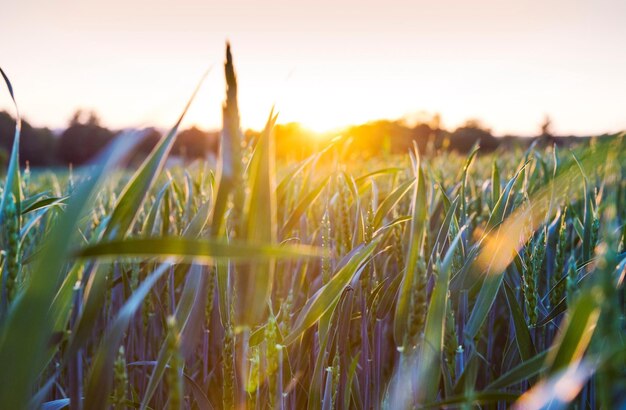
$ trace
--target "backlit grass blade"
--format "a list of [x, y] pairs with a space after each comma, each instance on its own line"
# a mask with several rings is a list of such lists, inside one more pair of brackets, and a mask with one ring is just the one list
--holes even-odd
[[214, 408], [206, 395], [205, 391], [200, 387], [192, 377], [184, 373], [183, 375], [187, 384], [191, 389], [196, 404], [199, 410], [213, 410]]
[[553, 348], [547, 358], [548, 369], [550, 374], [554, 374], [559, 371], [567, 367], [571, 364], [580, 361], [591, 340], [597, 324], [600, 313], [600, 307], [593, 293], [589, 292], [582, 295], [576, 300], [575, 305], [571, 307], [568, 315], [560, 331], [555, 340]]
[[385, 292], [381, 292], [380, 296], [376, 303], [375, 308], [376, 318], [379, 320], [383, 320], [389, 313], [393, 307], [393, 303], [397, 296], [397, 292], [401, 284], [402, 276], [397, 274], [396, 277], [392, 280], [384, 291]]
[[504, 273], [486, 276], [483, 282], [470, 317], [468, 321], [464, 336], [466, 342], [473, 343], [473, 339], [477, 336], [479, 331], [495, 301], [499, 289], [504, 277]]
[[320, 158], [334, 147], [338, 143], [339, 139], [334, 139], [319, 152], [309, 157], [300, 163], [292, 172], [288, 172], [279, 183], [276, 189], [277, 195], [277, 204], [283, 204], [289, 188], [299, 175], [308, 167], [312, 167]]
[[[39, 224], [47, 215], [48, 211], [55, 208], [55, 204], [49, 207], [45, 207], [41, 209], [28, 219], [22, 225], [20, 233], [21, 238], [20, 247], [24, 246], [24, 242], [28, 239], [28, 234], [36, 228]], [[30, 255], [29, 259], [23, 259], [22, 262], [24, 264], [34, 255]]]
[[69, 407], [70, 403], [70, 399], [56, 399], [58, 400], [53, 400], [42, 404], [41, 407], [42, 410], [60, 410]]
[[461, 224], [465, 224], [468, 212], [467, 207], [467, 196], [466, 192], [468, 183], [469, 169], [472, 164], [475, 157], [480, 149], [479, 145], [479, 141], [476, 141], [466, 159], [462, 172], [460, 179], [461, 183], [461, 187], [460, 198], [461, 198], [460, 209], [461, 214], [460, 221]]
[[492, 175], [491, 184], [492, 194], [491, 198], [492, 202], [492, 207], [495, 205], [500, 197], [500, 172], [497, 161], [494, 159], [492, 166]]
[[498, 199], [494, 206], [489, 218], [487, 225], [488, 230], [498, 226], [502, 222], [506, 216], [506, 211], [509, 207], [509, 203], [511, 199], [511, 195], [513, 188], [518, 180], [523, 171], [529, 163], [527, 161], [516, 173], [512, 179], [508, 181], [502, 194]]
[[391, 175], [404, 171], [404, 168], [396, 167], [387, 167], [389, 168], [380, 169], [355, 178], [355, 183], [359, 186], [368, 179], [378, 176]]
[[329, 180], [331, 176], [328, 176], [318, 183], [316, 187], [309, 192], [300, 200], [286, 222], [281, 231], [284, 235], [289, 233], [300, 221], [300, 219], [307, 209], [319, 196], [324, 188], [326, 187]]
[[315, 324], [318, 320], [339, 297], [347, 285], [353, 280], [354, 276], [362, 265], [370, 257], [380, 240], [380, 236], [368, 244], [363, 244], [353, 250], [350, 254], [349, 260], [333, 275], [332, 279], [315, 294], [309, 300], [301, 311], [291, 332], [285, 339], [284, 342], [287, 346], [299, 338], [304, 331]]
[[[272, 111], [264, 130], [261, 134], [257, 143], [248, 168], [248, 182], [250, 191], [244, 212], [246, 221], [245, 236], [248, 242], [264, 244], [271, 246], [277, 242], [277, 228], [275, 158], [273, 128], [277, 118]], [[236, 313], [238, 326], [252, 326], [258, 324], [263, 319], [274, 278], [275, 262], [271, 257], [263, 261], [258, 261], [242, 266], [235, 271], [239, 305]]]
[[441, 353], [444, 348], [444, 333], [446, 317], [446, 311], [448, 303], [448, 290], [449, 281], [454, 254], [463, 234], [464, 226], [457, 234], [447, 251], [443, 261], [439, 267], [438, 274], [432, 293], [430, 303], [428, 308], [424, 333], [424, 341], [421, 346], [419, 361], [419, 372], [421, 380], [428, 380], [428, 383], [421, 384], [419, 391], [420, 400], [428, 402], [435, 400], [439, 389], [439, 382], [441, 374]]
[[537, 327], [542, 327], [549, 323], [561, 314], [567, 310], [567, 302], [566, 298], [562, 298], [557, 304], [557, 305], [553, 307], [551, 311], [549, 311], [547, 315], [537, 323]]
[[300, 245], [260, 245], [243, 242], [237, 242], [229, 243], [222, 240], [211, 240], [190, 239], [178, 237], [159, 237], [155, 238], [129, 238], [110, 241], [104, 241], [88, 246], [74, 252], [74, 256], [82, 258], [115, 259], [122, 257], [154, 257], [160, 259], [165, 259], [169, 257], [179, 257], [185, 260], [194, 260], [198, 262], [211, 263], [216, 260], [232, 259], [242, 261], [250, 261], [265, 260], [273, 258], [290, 258], [313, 257], [321, 255], [314, 247]]
[[586, 262], [590, 260], [592, 256], [592, 232], [593, 228], [592, 226], [594, 218], [593, 211], [593, 202], [591, 194], [587, 191], [586, 184], [585, 185], [584, 217], [584, 224], [582, 247], [582, 251], [583, 261]]
[[[242, 138], [241, 134], [237, 92], [237, 81], [230, 47], [227, 43], [226, 60], [224, 65], [227, 88], [226, 102], [223, 107], [223, 125], [221, 135], [217, 174], [217, 182], [216, 197], [211, 222], [211, 234], [216, 237], [222, 236], [224, 227], [224, 216], [227, 210], [228, 202], [233, 191], [237, 188], [236, 184], [242, 183], [243, 167], [241, 148]], [[242, 207], [244, 204], [235, 204], [236, 207]]]
[[23, 207], [22, 212], [23, 215], [39, 210], [48, 208], [52, 206], [60, 204], [64, 204], [68, 197], [47, 197], [49, 198], [44, 198], [37, 201], [28, 205]]
[[442, 248], [445, 243], [451, 228], [453, 226], [456, 224], [455, 218], [456, 210], [458, 206], [459, 201], [459, 197], [457, 196], [452, 203], [447, 206], [446, 215], [443, 221], [436, 238], [432, 246], [431, 254], [429, 259], [429, 263], [432, 264], [436, 259], [436, 255], [442, 251]]
[[5, 73], [0, 67], [0, 73], [7, 87], [16, 112], [16, 122], [12, 148], [1, 200], [0, 205], [0, 226], [3, 226], [5, 210], [9, 199], [15, 202], [16, 211], [18, 215], [22, 212], [20, 204], [22, 199], [19, 162], [20, 132], [21, 134], [21, 118], [11, 82]]
[[149, 235], [158, 234], [157, 228], [158, 224], [156, 223], [161, 203], [170, 185], [170, 180], [163, 185], [163, 186], [155, 197], [151, 206], [147, 213], [142, 229], [143, 235]]
[[190, 238], [197, 237], [203, 230], [208, 222], [211, 208], [211, 202], [207, 201], [199, 207], [196, 213], [192, 219], [189, 224], [185, 229], [183, 235]]
[[500, 376], [486, 387], [487, 390], [493, 390], [502, 389], [509, 386], [529, 380], [545, 369], [545, 360], [549, 351], [544, 351], [519, 364]]
[[[357, 370], [357, 365], [359, 364], [360, 352], [353, 357], [349, 367], [346, 385], [347, 390], [345, 391], [344, 396], [343, 408], [350, 409], [350, 405], [352, 398], [353, 400], [352, 389], [353, 385], [359, 382], [356, 380]], [[358, 391], [353, 397], [360, 398], [361, 394], [360, 395]]]
[[523, 361], [529, 360], [536, 355], [535, 347], [521, 309], [513, 291], [509, 285], [505, 281], [504, 286], [507, 303], [511, 317], [515, 330], [515, 342], [518, 348], [521, 357]]
[[380, 227], [385, 217], [398, 203], [416, 182], [415, 178], [410, 180], [406, 181], [400, 185], [391, 193], [384, 199], [376, 211], [374, 218], [373, 224], [375, 228]]
[[427, 207], [426, 181], [417, 156], [417, 162], [415, 171], [417, 182], [414, 186], [412, 205], [413, 206], [412, 213], [407, 261], [397, 299], [394, 321], [394, 338], [397, 348], [404, 345], [407, 328], [411, 290], [417, 268], [418, 260], [421, 253], [426, 223]]

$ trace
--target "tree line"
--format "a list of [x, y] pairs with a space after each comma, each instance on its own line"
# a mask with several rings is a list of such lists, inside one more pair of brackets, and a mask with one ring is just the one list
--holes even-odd
[[[97, 155], [105, 146], [111, 142], [119, 132], [103, 126], [97, 116], [92, 112], [85, 113], [80, 111], [74, 114], [67, 127], [58, 134], [47, 128], [37, 128], [32, 126], [26, 121], [22, 121], [20, 152], [20, 162], [34, 167], [43, 166], [65, 166], [69, 164], [78, 165], [84, 164]], [[191, 127], [180, 132], [173, 147], [171, 154], [189, 159], [201, 158], [218, 151], [219, 132], [206, 132], [195, 127]], [[9, 153], [12, 149], [15, 125], [15, 119], [5, 111], [0, 111], [0, 163], [6, 162]], [[152, 149], [163, 135], [158, 129], [150, 129], [131, 155], [131, 161], [141, 161]]]
[[[462, 153], [468, 152], [477, 142], [486, 151], [515, 146], [527, 146], [536, 139], [545, 143], [567, 145], [586, 139], [579, 137], [554, 137], [550, 131], [550, 123], [547, 117], [540, 129], [540, 133], [534, 138], [511, 136], [496, 137], [478, 121], [471, 120], [452, 131], [441, 128], [438, 123], [419, 123], [415, 125], [408, 125], [402, 121], [381, 120], [346, 128], [339, 134], [350, 141], [350, 150], [357, 155], [368, 157], [382, 154], [406, 153], [416, 143], [422, 152], [437, 150], [452, 150]], [[20, 161], [33, 167], [79, 165], [86, 163], [105, 147], [116, 136], [117, 132], [102, 125], [96, 113], [77, 111], [63, 131], [55, 133], [51, 129], [33, 127], [26, 121], [22, 122]], [[305, 158], [328, 143], [337, 133], [322, 135], [315, 134], [294, 123], [275, 126], [277, 156], [292, 159]], [[191, 127], [180, 132], [170, 155], [191, 160], [217, 154], [219, 146], [219, 131], [205, 131], [195, 127]], [[13, 143], [15, 120], [9, 113], [0, 110], [0, 164], [5, 163]], [[132, 154], [131, 161], [141, 161], [163, 135], [158, 129], [151, 129]], [[254, 140], [259, 134], [255, 131], [249, 130], [244, 133], [246, 141]]]

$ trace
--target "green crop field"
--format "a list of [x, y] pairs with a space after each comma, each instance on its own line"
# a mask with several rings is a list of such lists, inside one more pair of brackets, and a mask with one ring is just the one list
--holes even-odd
[[626, 144], [621, 134], [558, 149], [546, 144], [485, 154], [477, 146], [468, 156], [436, 150], [360, 159], [341, 138], [300, 162], [276, 160], [272, 129], [277, 117], [271, 113], [263, 133], [244, 144], [240, 130], [235, 71], [229, 53], [225, 68], [227, 84], [220, 152], [216, 170], [203, 161], [166, 169], [165, 161], [176, 138], [179, 121], [136, 170], [123, 167], [125, 156], [142, 137], [141, 130], [122, 134], [90, 164], [64, 173], [19, 169], [19, 123], [1, 194], [0, 395], [2, 408], [89, 409], [314, 409], [495, 408], [615, 408], [626, 405], [626, 343], [624, 336], [626, 253]]

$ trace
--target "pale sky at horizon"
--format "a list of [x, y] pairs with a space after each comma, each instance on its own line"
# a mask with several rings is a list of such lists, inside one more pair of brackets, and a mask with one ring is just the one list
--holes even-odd
[[[626, 1], [499, 1], [495, 0], [387, 1], [349, 0], [285, 1], [235, 0], [216, 2], [193, 0], [103, 0], [21, 0], [3, 4], [0, 19], [0, 65], [11, 77], [22, 115], [35, 126], [63, 127], [77, 108], [94, 109], [109, 127], [152, 125], [164, 127], [173, 124], [205, 68], [214, 66], [185, 123], [216, 129], [221, 123], [221, 105], [224, 95], [222, 66], [225, 40], [231, 40], [240, 87], [240, 105], [243, 127], [261, 129], [274, 102], [280, 114], [279, 122], [296, 121], [320, 131], [381, 118], [393, 119], [423, 111], [441, 114], [444, 127], [453, 128], [472, 118], [479, 118], [497, 134], [535, 135], [546, 113], [551, 116], [555, 132], [562, 134], [598, 134], [626, 129], [625, 97], [626, 93]], [[5, 87], [0, 88], [0, 109], [11, 108]]]

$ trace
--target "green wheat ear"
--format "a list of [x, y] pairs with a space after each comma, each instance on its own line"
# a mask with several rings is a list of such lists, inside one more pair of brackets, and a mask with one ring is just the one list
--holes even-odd
[[322, 217], [321, 226], [321, 239], [322, 243], [323, 255], [321, 259], [321, 277], [324, 284], [329, 282], [331, 275], [331, 239], [332, 241], [331, 232], [331, 225], [330, 223], [328, 207], [327, 206]]
[[567, 236], [567, 230], [566, 213], [567, 209], [564, 209], [561, 213], [555, 253], [555, 261], [551, 284], [552, 292], [550, 295], [550, 302], [551, 306], [556, 306], [560, 300], [564, 297], [565, 291], [565, 281], [563, 281], [566, 254]]
[[129, 381], [128, 376], [126, 362], [125, 351], [124, 346], [119, 346], [118, 355], [114, 365], [114, 389], [112, 397], [112, 404], [115, 410], [121, 410], [126, 409], [126, 402], [128, 394]]
[[269, 393], [268, 391], [269, 408], [275, 408], [277, 396], [276, 392], [277, 390], [277, 375], [276, 375], [279, 365], [278, 348], [277, 350], [278, 340], [278, 327], [276, 322], [276, 318], [272, 315], [270, 315], [264, 332], [265, 344], [265, 359], [266, 371]]
[[411, 289], [411, 293], [409, 309], [408, 324], [408, 348], [416, 348], [421, 341], [422, 334], [426, 318], [427, 296], [427, 276], [426, 265], [423, 260], [419, 260], [417, 266], [413, 285]]
[[576, 298], [578, 291], [578, 274], [574, 257], [570, 256], [568, 263], [567, 278], [567, 294], [567, 305], [572, 306]]
[[230, 218], [233, 222], [234, 226], [238, 226], [243, 209], [244, 200], [243, 167], [243, 162], [241, 150], [242, 141], [237, 93], [237, 81], [230, 46], [227, 42], [226, 59], [224, 66], [227, 89], [226, 94], [226, 101], [222, 107], [223, 125], [221, 135], [217, 174], [217, 194], [213, 210], [211, 226], [211, 234], [216, 237], [222, 236], [224, 227], [225, 217], [231, 195], [234, 192], [233, 209]]
[[16, 295], [21, 281], [20, 273], [21, 269], [20, 252], [20, 237], [19, 226], [20, 216], [17, 212], [16, 203], [14, 196], [10, 195], [5, 203], [4, 214], [4, 232], [2, 232], [4, 239], [4, 262], [2, 278], [3, 286], [3, 294], [4, 304], [8, 305], [12, 302]]
[[235, 347], [234, 334], [233, 328], [231, 324], [227, 324], [226, 327], [223, 340], [222, 361], [223, 392], [222, 397], [223, 409], [234, 409], [235, 391], [234, 352]]
[[338, 178], [337, 184], [339, 187], [339, 195], [338, 202], [339, 206], [338, 213], [339, 219], [338, 240], [342, 255], [347, 254], [352, 248], [352, 244], [350, 222], [349, 207], [350, 191], [347, 186], [347, 181], [341, 174]]

